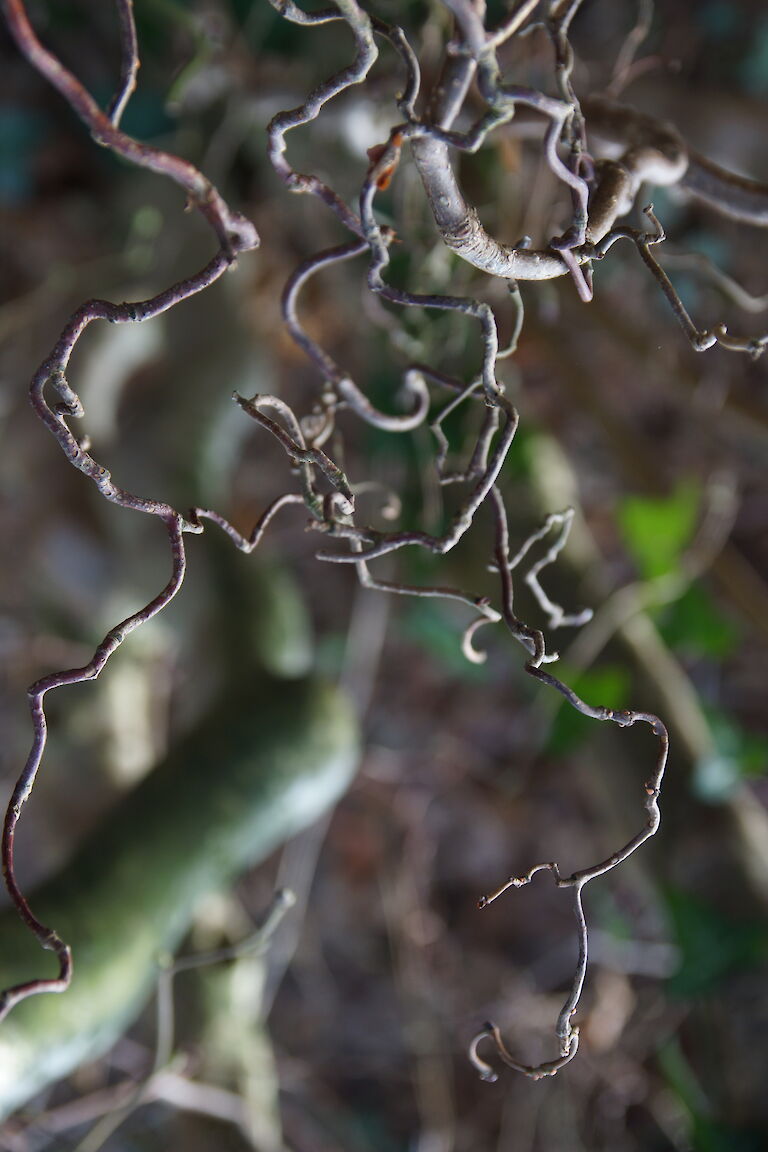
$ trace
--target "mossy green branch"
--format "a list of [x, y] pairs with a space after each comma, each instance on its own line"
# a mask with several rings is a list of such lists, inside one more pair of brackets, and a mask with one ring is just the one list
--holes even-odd
[[[74, 974], [71, 986], [63, 995], [39, 995], [22, 1002], [0, 1026], [0, 1115], [6, 1115], [50, 1083], [107, 1050], [151, 996], [159, 956], [178, 947], [201, 896], [226, 884], [239, 872], [257, 862], [332, 806], [349, 784], [357, 763], [356, 725], [349, 706], [335, 688], [317, 679], [278, 681], [258, 675], [236, 695], [231, 694], [112, 813], [81, 848], [69, 866], [38, 894], [33, 903], [74, 949]], [[4, 949], [0, 965], [0, 984], [26, 978], [48, 961], [11, 912], [0, 918]]]

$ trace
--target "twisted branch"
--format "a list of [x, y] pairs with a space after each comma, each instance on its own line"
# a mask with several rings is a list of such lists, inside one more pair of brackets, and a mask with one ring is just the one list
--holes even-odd
[[[403, 30], [367, 13], [356, 0], [336, 0], [333, 7], [307, 14], [292, 0], [269, 0], [281, 17], [308, 28], [334, 21], [348, 26], [355, 46], [352, 61], [317, 86], [298, 107], [277, 113], [267, 129], [268, 159], [287, 190], [312, 196], [328, 206], [351, 238], [309, 256], [289, 277], [282, 294], [283, 323], [321, 377], [318, 398], [305, 414], [277, 395], [234, 396], [244, 413], [279, 442], [298, 477], [299, 492], [286, 491], [270, 503], [246, 536], [215, 509], [196, 508], [184, 515], [169, 505], [120, 488], [69, 425], [85, 413], [66, 375], [73, 349], [91, 321], [140, 322], [158, 315], [214, 283], [238, 256], [260, 244], [254, 224], [230, 208], [210, 181], [188, 161], [134, 139], [119, 130], [122, 116], [135, 86], [139, 60], [131, 0], [116, 0], [122, 53], [119, 86], [106, 112], [36, 36], [21, 0], [0, 0], [13, 38], [34, 69], [57, 88], [100, 146], [179, 185], [213, 230], [219, 250], [200, 271], [144, 301], [119, 304], [93, 299], [77, 309], [31, 382], [31, 404], [72, 465], [91, 479], [105, 500], [161, 519], [168, 535], [173, 570], [166, 586], [148, 604], [109, 631], [86, 666], [45, 676], [28, 690], [34, 737], [27, 764], [16, 785], [2, 831], [3, 872], [13, 903], [42, 946], [55, 952], [60, 964], [57, 978], [30, 980], [0, 994], [0, 1018], [28, 995], [67, 988], [73, 963], [68, 945], [35, 917], [14, 875], [14, 840], [19, 817], [40, 767], [48, 734], [43, 699], [52, 688], [95, 678], [128, 634], [164, 608], [180, 589], [185, 569], [184, 534], [202, 532], [204, 520], [214, 522], [242, 552], [253, 552], [277, 512], [298, 504], [310, 513], [309, 527], [334, 541], [349, 541], [346, 551], [319, 549], [319, 560], [354, 566], [361, 585], [391, 594], [453, 600], [473, 610], [461, 642], [466, 658], [478, 662], [486, 657], [474, 644], [479, 627], [500, 623], [525, 650], [525, 670], [584, 716], [626, 728], [645, 723], [660, 742], [654, 768], [644, 788], [644, 822], [625, 844], [603, 860], [564, 876], [555, 862], [540, 863], [481, 898], [481, 908], [544, 871], [571, 893], [580, 951], [571, 989], [554, 1025], [559, 1056], [536, 1066], [515, 1060], [496, 1025], [488, 1024], [470, 1044], [470, 1057], [485, 1080], [496, 1076], [477, 1049], [489, 1039], [502, 1063], [533, 1078], [553, 1075], [577, 1054], [578, 1028], [573, 1022], [587, 973], [588, 935], [581, 894], [587, 883], [611, 871], [638, 849], [660, 827], [659, 796], [668, 753], [667, 728], [651, 713], [592, 706], [548, 670], [558, 655], [548, 652], [544, 632], [515, 616], [513, 574], [527, 559], [534, 545], [556, 535], [524, 577], [550, 628], [583, 625], [592, 611], [568, 612], [549, 598], [538, 578], [565, 546], [573, 512], [554, 513], [511, 555], [506, 506], [499, 485], [520, 419], [496, 373], [500, 361], [514, 353], [524, 318], [518, 283], [571, 276], [584, 303], [592, 298], [592, 270], [620, 239], [632, 241], [696, 351], [719, 345], [757, 358], [768, 344], [768, 337], [732, 337], [722, 324], [700, 330], [689, 315], [654, 252], [666, 237], [651, 207], [646, 210], [652, 231], [643, 232], [620, 223], [646, 183], [678, 186], [724, 213], [751, 224], [768, 224], [768, 187], [734, 176], [690, 150], [677, 130], [603, 96], [577, 96], [570, 28], [582, 0], [549, 0], [543, 21], [552, 46], [554, 95], [510, 82], [502, 73], [497, 51], [526, 32], [538, 0], [523, 0], [497, 29], [487, 29], [482, 0], [443, 0], [456, 23], [432, 91], [422, 94], [419, 61]], [[401, 385], [413, 403], [405, 414], [379, 410], [298, 317], [298, 294], [311, 277], [360, 256], [367, 258], [367, 289], [396, 308], [416, 308], [469, 317], [479, 325], [481, 356], [476, 374], [468, 381], [421, 362], [405, 365]], [[490, 236], [460, 188], [451, 164], [451, 152], [477, 152], [501, 126], [520, 124], [522, 109], [546, 121], [541, 150], [554, 177], [568, 189], [572, 210], [566, 228], [535, 251], [527, 238], [511, 247]], [[354, 479], [326, 450], [342, 408], [385, 433], [402, 434], [429, 425], [435, 438], [434, 468], [441, 491], [464, 489], [444, 533], [356, 523], [355, 493], [379, 482]], [[394, 179], [408, 144], [441, 240], [451, 250], [483, 273], [508, 280], [516, 316], [509, 347], [500, 349], [495, 311], [477, 297], [419, 292], [393, 285], [386, 279], [395, 232], [377, 217], [377, 198]], [[378, 55], [377, 36], [393, 49], [403, 73], [402, 89], [392, 100], [399, 117], [384, 141], [371, 149], [356, 204], [349, 204], [318, 174], [297, 172], [286, 157], [288, 132], [316, 121], [330, 101], [366, 81]], [[495, 599], [445, 583], [421, 586], [373, 575], [371, 562], [409, 546], [443, 556], [472, 530], [485, 506], [491, 527], [484, 555], [499, 578]], [[443, 423], [463, 404], [480, 412], [473, 446], [460, 467], [449, 467], [450, 446]], [[474, 82], [486, 107], [479, 118], [466, 115], [468, 94]], [[629, 66], [634, 40], [619, 57], [617, 76]], [[396, 522], [400, 507], [388, 500], [384, 518]], [[343, 460], [341, 438], [334, 436], [334, 455]]]

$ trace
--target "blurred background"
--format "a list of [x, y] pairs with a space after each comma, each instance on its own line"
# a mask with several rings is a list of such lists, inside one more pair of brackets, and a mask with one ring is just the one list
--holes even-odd
[[[592, 624], [550, 636], [570, 684], [591, 703], [657, 711], [673, 737], [659, 836], [584, 894], [593, 955], [579, 1017], [581, 1052], [557, 1078], [534, 1083], [509, 1072], [483, 1084], [466, 1059], [468, 1041], [491, 1018], [526, 1063], [555, 1056], [552, 1028], [575, 970], [576, 944], [570, 903], [545, 874], [480, 913], [478, 897], [543, 859], [570, 871], [606, 856], [641, 824], [642, 785], [656, 751], [650, 734], [586, 722], [524, 673], [522, 655], [499, 630], [485, 629], [486, 664], [468, 665], [458, 647], [467, 609], [362, 591], [349, 567], [319, 563], [301, 510], [286, 510], [253, 558], [240, 555], [212, 528], [189, 540], [189, 577], [171, 608], [128, 640], [96, 682], [52, 694], [50, 750], [18, 835], [19, 874], [27, 890], [55, 874], [88, 830], [192, 728], [268, 636], [275, 600], [288, 597], [296, 668], [308, 663], [352, 694], [365, 745], [358, 778], [334, 813], [197, 911], [183, 955], [246, 938], [280, 884], [297, 895], [263, 958], [248, 955], [178, 975], [172, 1059], [117, 1128], [89, 1139], [110, 1152], [172, 1148], [311, 1152], [632, 1152], [755, 1150], [766, 1146], [768, 819], [768, 548], [766, 363], [719, 349], [694, 354], [635, 251], [617, 246], [596, 270], [596, 299], [585, 307], [569, 281], [521, 287], [526, 316], [517, 352], [499, 371], [522, 421], [501, 480], [518, 544], [554, 510], [577, 509], [570, 545], [541, 581], [567, 609], [595, 608]], [[74, 354], [69, 378], [84, 402], [94, 453], [123, 486], [186, 507], [216, 507], [243, 530], [292, 482], [285, 454], [232, 403], [231, 393], [279, 392], [298, 412], [310, 409], [321, 381], [281, 324], [282, 285], [301, 259], [346, 238], [321, 203], [287, 194], [266, 159], [265, 125], [352, 57], [352, 37], [341, 25], [302, 30], [252, 0], [137, 0], [140, 83], [122, 121], [126, 132], [192, 159], [257, 226], [263, 245], [206, 292], [147, 325], [91, 326]], [[203, 266], [211, 238], [176, 188], [97, 149], [62, 99], [35, 74], [0, 30], [0, 305], [2, 778], [8, 794], [29, 749], [26, 686], [52, 669], [85, 663], [102, 634], [167, 580], [167, 546], [160, 526], [102, 501], [30, 412], [26, 385], [72, 311], [84, 298], [141, 299]], [[646, 5], [590, 0], [574, 25], [576, 92], [604, 91], [639, 12], [651, 22], [623, 84], [622, 100], [675, 124], [696, 149], [734, 169], [767, 180], [768, 15], [759, 0]], [[315, 277], [300, 297], [301, 319], [375, 402], [390, 411], [404, 365], [415, 359], [471, 380], [480, 360], [477, 329], [462, 317], [386, 307], [366, 292], [364, 260]], [[653, 199], [669, 238], [659, 255], [697, 322], [762, 335], [768, 237], [665, 191]], [[107, 1055], [34, 1099], [0, 1128], [0, 1147], [17, 1152], [76, 1148], [152, 1069], [157, 1015], [152, 1005]], [[566, 220], [568, 206], [536, 143], [503, 129], [460, 165], [462, 184], [494, 236], [543, 242]], [[354, 198], [374, 147], [397, 120], [398, 61], [385, 50], [367, 80], [287, 139], [291, 162]], [[439, 241], [415, 169], [406, 154], [380, 211], [398, 230], [390, 278], [417, 291], [475, 295], [495, 306], [503, 339], [516, 319], [507, 289], [454, 258]], [[434, 527], [442, 515], [429, 430], [392, 435], [344, 420], [346, 471], [399, 493], [404, 525]], [[37, 29], [104, 106], [117, 83], [120, 44], [112, 5], [55, 0], [28, 5]], [[492, 590], [486, 524], [478, 524], [446, 559], [402, 551], [375, 570], [385, 578]], [[404, 25], [431, 81], [451, 26], [440, 4], [380, 2], [376, 14]], [[502, 57], [516, 80], [551, 90], [551, 45], [535, 32]], [[746, 312], [697, 259], [710, 260], [751, 293]], [[449, 427], [458, 454], [477, 434], [472, 411]], [[531, 624], [545, 624], [521, 582], [516, 609]], [[375, 489], [358, 499], [374, 521], [382, 503]]]

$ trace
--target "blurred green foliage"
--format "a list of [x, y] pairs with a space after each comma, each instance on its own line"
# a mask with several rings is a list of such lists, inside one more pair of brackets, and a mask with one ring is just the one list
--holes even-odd
[[658, 1052], [659, 1067], [668, 1087], [688, 1115], [690, 1147], [696, 1152], [762, 1152], [765, 1146], [764, 1136], [756, 1132], [737, 1127], [719, 1120], [713, 1115], [714, 1107], [696, 1077], [691, 1066], [677, 1039], [667, 1042]]
[[724, 712], [709, 709], [708, 717], [715, 744], [715, 754], [700, 761], [694, 766], [693, 789], [698, 799], [711, 803], [722, 803], [746, 779], [757, 777], [764, 774], [768, 765], [768, 738], [745, 730]]
[[[642, 578], [649, 581], [679, 571], [680, 559], [693, 538], [699, 516], [700, 496], [698, 485], [684, 479], [667, 498], [629, 496], [618, 507], [618, 521], [623, 541]], [[744, 634], [701, 582], [696, 582], [673, 602], [648, 609], [669, 649], [686, 661], [702, 661], [711, 666], [734, 655]], [[763, 773], [768, 762], [768, 740], [745, 730], [713, 700], [703, 699], [713, 738], [714, 751], [694, 765], [693, 790], [699, 799], [712, 803], [723, 802], [744, 779]]]
[[743, 66], [743, 77], [745, 85], [748, 91], [756, 95], [765, 95], [768, 91], [768, 17], [764, 17], [754, 32], [751, 50], [748, 54]]
[[677, 999], [693, 999], [714, 994], [731, 973], [768, 959], [768, 926], [760, 922], [742, 922], [723, 915], [709, 903], [679, 888], [665, 887], [662, 892], [674, 939], [680, 952], [680, 965], [669, 981], [667, 987], [669, 995]]
[[44, 118], [31, 109], [10, 104], [0, 109], [0, 204], [20, 203], [30, 194], [33, 183], [32, 169], [38, 149], [46, 131]]
[[733, 653], [741, 638], [741, 631], [715, 602], [706, 588], [701, 583], [695, 583], [676, 601], [653, 612], [660, 632], [667, 645], [683, 657], [701, 657], [720, 660]]
[[695, 530], [700, 502], [699, 487], [693, 480], [680, 481], [672, 494], [664, 497], [628, 496], [618, 505], [617, 518], [622, 538], [643, 579], [651, 580], [675, 570], [681, 554], [692, 539]]

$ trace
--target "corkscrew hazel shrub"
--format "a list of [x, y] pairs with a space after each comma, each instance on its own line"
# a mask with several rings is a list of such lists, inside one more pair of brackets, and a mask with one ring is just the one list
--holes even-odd
[[[280, 303], [286, 329], [318, 374], [317, 398], [306, 412], [274, 394], [234, 395], [244, 415], [284, 449], [287, 487], [243, 530], [214, 508], [185, 510], [121, 487], [74, 428], [86, 414], [68, 375], [71, 354], [86, 327], [99, 320], [128, 325], [151, 319], [210, 287], [238, 258], [247, 259], [260, 242], [254, 223], [230, 208], [213, 184], [190, 163], [123, 133], [120, 121], [135, 84], [140, 53], [130, 0], [116, 3], [124, 58], [117, 92], [105, 111], [37, 36], [22, 0], [3, 0], [11, 36], [31, 65], [57, 88], [98, 144], [126, 161], [175, 182], [212, 231], [217, 250], [200, 271], [141, 301], [119, 304], [92, 299], [78, 309], [32, 379], [31, 404], [68, 459], [109, 503], [159, 519], [168, 535], [172, 569], [167, 585], [144, 607], [110, 629], [86, 665], [45, 676], [29, 689], [34, 735], [30, 757], [13, 793], [3, 831], [3, 867], [9, 894], [28, 927], [60, 961], [56, 978], [27, 978], [3, 993], [2, 1014], [32, 994], [67, 990], [73, 969], [69, 944], [38, 917], [19, 885], [14, 864], [15, 828], [41, 765], [46, 743], [45, 696], [57, 687], [96, 678], [126, 636], [164, 609], [180, 590], [186, 569], [185, 537], [213, 522], [243, 553], [255, 550], [276, 514], [299, 506], [321, 539], [317, 560], [353, 567], [362, 585], [395, 595], [457, 600], [473, 612], [461, 643], [467, 659], [481, 662], [478, 631], [500, 623], [523, 650], [525, 671], [584, 716], [626, 728], [646, 724], [659, 742], [657, 754], [637, 795], [643, 812], [636, 832], [604, 859], [565, 875], [553, 860], [535, 864], [482, 898], [481, 907], [546, 870], [557, 886], [571, 890], [579, 944], [578, 968], [555, 1025], [557, 1056], [534, 1066], [514, 1056], [492, 1023], [469, 1046], [483, 1077], [494, 1075], [478, 1046], [490, 1039], [500, 1060], [534, 1078], [553, 1074], [577, 1053], [578, 1029], [573, 1022], [587, 971], [588, 935], [582, 905], [584, 886], [624, 863], [660, 826], [659, 798], [670, 743], [664, 721], [647, 711], [609, 708], [583, 700], [552, 669], [558, 659], [542, 631], [515, 615], [513, 573], [527, 561], [530, 546], [558, 528], [546, 557], [529, 568], [526, 578], [549, 629], [587, 622], [589, 609], [554, 603], [539, 580], [544, 567], [557, 559], [572, 519], [570, 510], [558, 510], [528, 540], [511, 542], [500, 480], [521, 421], [499, 375], [525, 324], [519, 285], [569, 277], [584, 306], [590, 306], [603, 263], [622, 239], [635, 248], [695, 351], [720, 347], [759, 359], [768, 336], [732, 334], [717, 319], [703, 328], [693, 319], [657, 256], [665, 240], [664, 228], [650, 205], [639, 228], [623, 222], [646, 184], [677, 188], [745, 224], [765, 224], [768, 193], [762, 184], [733, 175], [692, 151], [677, 130], [619, 102], [616, 97], [577, 92], [571, 30], [581, 2], [520, 3], [498, 25], [490, 26], [483, 4], [446, 0], [446, 28], [439, 64], [425, 81], [414, 37], [353, 0], [310, 13], [288, 0], [274, 0], [280, 17], [306, 30], [331, 22], [352, 41], [347, 64], [314, 87], [296, 107], [274, 114], [265, 136], [269, 161], [288, 192], [314, 199], [347, 232], [348, 239], [307, 257], [288, 280]], [[464, 379], [419, 361], [405, 365], [401, 393], [380, 408], [302, 319], [300, 295], [314, 276], [352, 259], [366, 260], [366, 285], [378, 304], [401, 310], [419, 309], [475, 322], [482, 351], [474, 376]], [[513, 246], [493, 237], [460, 186], [454, 158], [479, 151], [501, 130], [522, 118], [527, 109], [543, 122], [542, 159], [568, 196], [571, 218], [536, 249], [526, 236]], [[451, 507], [439, 529], [387, 527], [360, 521], [355, 494], [375, 477], [347, 475], [341, 432], [346, 413], [391, 436], [406, 435], [428, 423], [435, 439], [434, 471]], [[418, 280], [401, 287], [390, 275], [394, 247], [408, 242], [407, 221], [384, 222], [382, 199], [410, 162], [418, 173], [435, 228], [448, 250], [489, 277], [509, 281], [515, 318], [510, 346], [500, 347], [496, 312], [483, 297], [421, 292]], [[325, 173], [296, 171], [291, 162], [292, 133], [329, 115], [336, 100], [370, 82], [372, 70], [384, 53], [396, 60], [400, 82], [391, 96], [391, 125], [385, 139], [372, 143], [356, 197], [344, 198]], [[476, 521], [486, 523], [486, 544], [476, 546], [483, 571], [490, 565], [497, 582], [494, 595], [445, 583], [418, 585], [376, 575], [374, 562], [407, 549], [421, 549], [440, 559], [462, 541]], [[504, 73], [505, 52], [523, 42], [540, 25], [552, 49], [547, 89], [520, 85]], [[455, 412], [472, 409], [478, 414], [474, 442], [458, 454], [445, 430]]]

